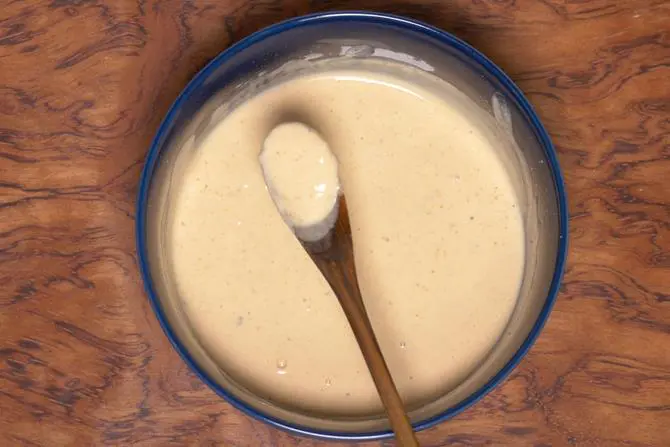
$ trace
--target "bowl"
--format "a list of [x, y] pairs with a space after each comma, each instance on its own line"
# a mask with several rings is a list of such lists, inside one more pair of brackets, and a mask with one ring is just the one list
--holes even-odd
[[188, 135], [203, 129], [212, 119], [213, 104], [235, 97], [251, 79], [261, 87], [268, 74], [291, 61], [325, 57], [371, 58], [390, 59], [428, 71], [456, 86], [491, 116], [517, 144], [502, 157], [522, 199], [525, 234], [526, 263], [517, 303], [503, 334], [488, 355], [464, 381], [447, 393], [410, 412], [410, 417], [416, 430], [422, 430], [449, 419], [480, 399], [505, 378], [524, 356], [541, 331], [556, 298], [567, 250], [567, 218], [565, 193], [555, 151], [549, 137], [529, 103], [508, 76], [477, 50], [452, 35], [423, 23], [397, 16], [367, 12], [336, 12], [299, 17], [269, 27], [246, 38], [224, 51], [195, 76], [173, 104], [159, 128], [150, 148], [140, 182], [136, 225], [137, 247], [141, 272], [150, 302], [163, 329], [174, 347], [191, 369], [218, 394], [244, 413], [279, 428], [295, 433], [325, 439], [374, 440], [393, 436], [385, 417], [336, 417], [303, 413], [266, 400], [239, 384], [216, 364], [190, 332], [164, 264], [162, 232], [165, 216], [164, 207], [166, 174]]

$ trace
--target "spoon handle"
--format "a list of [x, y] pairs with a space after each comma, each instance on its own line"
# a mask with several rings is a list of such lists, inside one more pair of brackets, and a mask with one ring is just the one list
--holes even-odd
[[327, 250], [319, 252], [308, 249], [308, 252], [338, 298], [355, 336], [387, 413], [398, 444], [402, 447], [419, 447], [418, 443], [387, 365], [384, 359], [363, 303], [355, 269], [352, 239], [348, 223], [346, 210], [342, 210], [336, 226], [331, 234], [332, 239]]

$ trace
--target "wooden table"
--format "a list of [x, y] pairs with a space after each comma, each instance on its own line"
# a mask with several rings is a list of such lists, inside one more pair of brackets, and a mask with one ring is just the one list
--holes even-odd
[[670, 3], [666, 0], [528, 0], [386, 1], [210, 0], [2, 0], [0, 8], [0, 446], [176, 445], [313, 446], [322, 443], [295, 438], [242, 415], [218, 398], [189, 371], [168, 344], [148, 305], [138, 273], [134, 243], [134, 204], [140, 170], [151, 138], [170, 103], [193, 74], [226, 46], [259, 28], [285, 18], [315, 10], [366, 8], [406, 14], [449, 30], [482, 50], [514, 78], [536, 107], [557, 145], [569, 192], [571, 249], [565, 281], [555, 310], [541, 338], [513, 375], [480, 403], [452, 421], [420, 434], [423, 446], [535, 445], [670, 446]]

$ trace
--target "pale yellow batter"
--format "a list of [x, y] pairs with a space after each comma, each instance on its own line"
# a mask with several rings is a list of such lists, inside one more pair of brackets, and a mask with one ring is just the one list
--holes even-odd
[[386, 74], [362, 70], [344, 70], [300, 77], [287, 81], [241, 104], [219, 123], [173, 175], [167, 242], [167, 256], [185, 314], [201, 344], [236, 381], [269, 399], [285, 405], [328, 414], [360, 414], [378, 411], [382, 405], [339, 303], [278, 212], [266, 188], [258, 157], [267, 134], [287, 116], [304, 116], [330, 146], [339, 161], [339, 176], [351, 218], [357, 266], [364, 300], [395, 382], [410, 409], [455, 387], [482, 361], [501, 335], [515, 305], [524, 264], [523, 226], [515, 191], [496, 152], [495, 142], [481, 125], [476, 111], [463, 95], [446, 84], [438, 94]]
[[280, 124], [271, 131], [265, 140], [259, 159], [268, 190], [274, 202], [287, 224], [291, 226], [298, 237], [304, 241], [317, 241], [325, 237], [336, 221], [339, 191], [338, 162], [328, 145], [314, 129], [301, 122], [288, 122]]

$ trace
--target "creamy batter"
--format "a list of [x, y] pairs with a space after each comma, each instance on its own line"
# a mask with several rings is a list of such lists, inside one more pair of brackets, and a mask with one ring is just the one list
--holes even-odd
[[270, 131], [291, 116], [305, 117], [328, 144], [339, 161], [339, 176], [350, 214], [358, 273], [364, 301], [385, 357], [400, 392], [410, 409], [456, 387], [486, 356], [501, 335], [515, 305], [524, 264], [524, 232], [518, 198], [495, 148], [496, 142], [479, 119], [485, 114], [456, 89], [445, 84], [439, 92], [385, 73], [360, 69], [317, 73], [288, 80], [241, 104], [221, 120], [173, 174], [167, 242], [169, 263], [183, 309], [200, 343], [229, 375], [252, 391], [283, 405], [325, 414], [366, 414], [381, 410], [380, 399], [337, 299], [278, 212], [266, 188], [258, 156]]
[[259, 158], [268, 189], [277, 207], [284, 219], [294, 230], [299, 238], [304, 241], [316, 241], [323, 238], [331, 229], [337, 218], [337, 207], [339, 191], [338, 162], [325, 141], [315, 130], [303, 123], [295, 122], [287, 122], [279, 125], [271, 131], [265, 141]]

